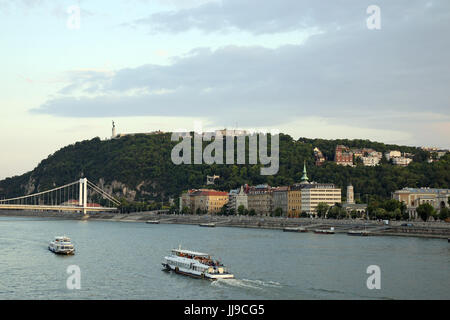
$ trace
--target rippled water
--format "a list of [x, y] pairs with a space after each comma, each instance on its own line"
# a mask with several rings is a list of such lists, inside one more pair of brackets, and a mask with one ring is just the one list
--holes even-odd
[[[344, 234], [320, 235], [309, 233], [287, 233], [275, 230], [232, 228], [202, 228], [197, 226], [95, 221], [88, 222], [31, 218], [0, 217], [0, 299], [374, 299], [450, 299], [450, 245], [446, 240], [405, 237], [351, 237]], [[210, 253], [221, 259], [235, 275], [236, 279], [211, 282], [163, 272], [161, 264], [163, 257], [180, 244], [185, 248]], [[55, 236], [64, 234], [71, 237], [76, 247], [76, 256], [59, 256], [47, 251], [48, 242]], [[369, 265], [378, 265], [381, 269], [381, 290], [368, 290], [366, 284], [367, 277], [366, 269]], [[81, 270], [81, 290], [69, 290], [66, 286], [67, 275], [66, 270], [69, 265], [78, 265]]]

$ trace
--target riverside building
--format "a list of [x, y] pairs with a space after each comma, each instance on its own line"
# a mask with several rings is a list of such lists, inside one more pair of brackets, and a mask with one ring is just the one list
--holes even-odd
[[242, 205], [245, 209], [248, 209], [248, 197], [244, 190], [243, 186], [242, 185], [240, 189], [236, 189], [230, 190], [229, 194], [228, 195], [229, 199], [228, 204], [227, 206], [229, 211], [234, 210], [236, 214], [238, 212], [238, 208]]
[[405, 203], [407, 210], [410, 219], [417, 219], [418, 215], [416, 210], [418, 206], [422, 204], [427, 203], [431, 205], [437, 210], [445, 207], [449, 207], [450, 189], [421, 188], [403, 188], [392, 193], [392, 198]]
[[215, 190], [207, 189], [193, 189], [195, 190], [190, 190], [185, 193], [183, 193], [180, 199], [180, 211], [183, 212], [184, 207], [190, 209], [191, 213], [196, 214], [199, 210], [203, 213], [214, 214], [220, 211], [222, 207], [228, 203], [228, 193]]
[[262, 184], [254, 187], [250, 187], [248, 193], [248, 210], [255, 210], [256, 214], [265, 215], [269, 215], [272, 213], [273, 209], [272, 188], [266, 184]]
[[301, 192], [301, 206], [302, 210], [309, 214], [316, 214], [316, 208], [319, 203], [325, 203], [331, 206], [335, 205], [337, 203], [341, 203], [341, 188], [336, 188], [334, 184], [330, 183], [318, 183], [312, 182], [303, 186]]

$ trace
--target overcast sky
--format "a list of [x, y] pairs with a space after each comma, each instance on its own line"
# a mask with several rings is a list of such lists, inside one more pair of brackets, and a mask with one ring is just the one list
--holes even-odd
[[[120, 1], [33, 0], [0, 1], [0, 28], [2, 67], [0, 75], [2, 154], [0, 161], [0, 178], [21, 174], [34, 168], [41, 160], [65, 145], [98, 136], [105, 138], [111, 136], [111, 120], [115, 120], [118, 132], [144, 132], [158, 130], [194, 129], [194, 121], [202, 121], [204, 128], [251, 128], [278, 129], [295, 137], [326, 138], [364, 138], [383, 142], [420, 146], [450, 147], [450, 2], [446, 0], [369, 1], [361, 0], [334, 1], [266, 0], [142, 0]], [[381, 29], [369, 29], [367, 7], [377, 5], [380, 9]], [[80, 8], [79, 28], [68, 9], [74, 5]]]

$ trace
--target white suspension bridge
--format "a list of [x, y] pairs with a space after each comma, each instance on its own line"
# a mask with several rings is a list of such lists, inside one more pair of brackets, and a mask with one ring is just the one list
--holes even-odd
[[117, 211], [120, 205], [119, 201], [85, 178], [77, 181], [49, 190], [19, 197], [0, 200], [0, 210], [34, 210], [49, 211], [72, 212], [82, 212], [85, 214], [88, 212], [94, 212]]

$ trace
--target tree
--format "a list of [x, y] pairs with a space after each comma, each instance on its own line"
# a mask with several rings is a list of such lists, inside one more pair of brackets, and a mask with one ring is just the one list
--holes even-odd
[[429, 217], [433, 215], [435, 210], [434, 210], [433, 206], [428, 203], [424, 203], [420, 205], [416, 208], [417, 213], [423, 221], [427, 221]]
[[228, 209], [226, 204], [224, 205], [223, 205], [218, 213], [218, 215], [224, 215], [222, 216], [228, 215]]
[[338, 208], [340, 209], [338, 214], [338, 218], [341, 219], [345, 219], [347, 216], [348, 215], [346, 210], [342, 208]]
[[444, 220], [446, 220], [450, 215], [450, 210], [446, 207], [442, 208], [441, 207], [439, 214], [439, 219]]
[[274, 214], [277, 218], [278, 217], [282, 216], [283, 213], [282, 208], [277, 207], [274, 212]]
[[388, 216], [386, 216], [387, 213], [385, 209], [383, 208], [377, 208], [375, 211], [375, 217], [378, 219], [384, 219]]
[[396, 220], [400, 220], [402, 219], [402, 215], [401, 210], [400, 208], [396, 208], [393, 213], [394, 219]]
[[192, 212], [190, 208], [185, 206], [184, 208], [183, 206], [182, 213], [183, 214], [192, 214]]
[[331, 219], [335, 219], [343, 215], [342, 213], [342, 209], [345, 213], [346, 216], [346, 211], [340, 207], [336, 205], [333, 205], [328, 211], [327, 218]]
[[250, 209], [248, 212], [249, 216], [255, 216], [256, 214], [256, 213], [255, 209]]
[[238, 214], [240, 215], [244, 215], [245, 213], [245, 207], [244, 205], [240, 205], [238, 208]]
[[174, 205], [172, 205], [169, 209], [169, 214], [174, 214], [178, 213], [178, 210], [176, 206]]
[[329, 205], [327, 203], [321, 202], [317, 204], [316, 210], [318, 217], [325, 217], [329, 209]]

